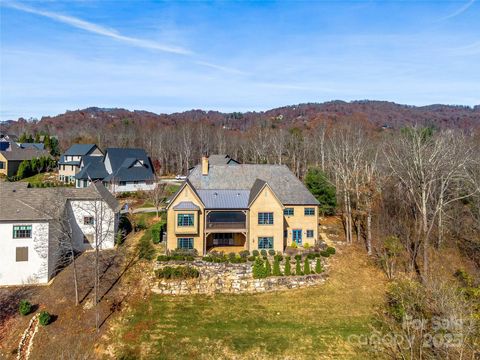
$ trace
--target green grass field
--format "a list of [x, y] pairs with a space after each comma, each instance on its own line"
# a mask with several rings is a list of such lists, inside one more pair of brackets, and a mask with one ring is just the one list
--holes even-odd
[[129, 354], [134, 358], [153, 359], [284, 358], [300, 359], [325, 358], [365, 358], [366, 354], [348, 342], [348, 336], [370, 333], [369, 325], [375, 313], [375, 306], [382, 303], [385, 283], [381, 273], [364, 259], [355, 249], [349, 248], [334, 257], [330, 277], [325, 284], [317, 287], [273, 293], [246, 295], [191, 296], [175, 297], [151, 295], [146, 300], [138, 301], [115, 328], [117, 333], [114, 337], [120, 344], [119, 354]]

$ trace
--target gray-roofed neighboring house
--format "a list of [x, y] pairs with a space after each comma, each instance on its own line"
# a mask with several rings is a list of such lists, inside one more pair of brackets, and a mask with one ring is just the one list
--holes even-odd
[[[0, 182], [0, 239], [0, 285], [19, 285], [33, 283], [46, 283], [53, 277], [57, 270], [57, 261], [71, 244], [76, 251], [81, 251], [93, 248], [98, 245], [100, 249], [106, 249], [113, 248], [118, 225], [120, 205], [112, 194], [100, 183], [95, 183], [87, 188], [78, 189], [65, 187], [51, 188], [29, 188], [27, 183], [6, 183]], [[101, 235], [95, 240], [98, 229], [94, 226], [97, 221], [102, 223]]]
[[46, 157], [51, 157], [48, 151], [44, 150], [40, 150], [36, 148], [22, 148], [15, 143], [10, 141], [10, 146], [5, 150], [0, 152], [0, 172], [9, 177], [15, 176], [22, 161], [26, 160], [30, 160], [35, 158]]
[[75, 183], [75, 176], [79, 171], [81, 162], [84, 157], [102, 157], [103, 155], [102, 151], [94, 144], [73, 144], [70, 148], [65, 151], [60, 157], [59, 163], [59, 180], [65, 183]]
[[113, 192], [124, 192], [142, 190], [152, 190], [154, 186], [154, 173], [152, 163], [145, 150], [138, 148], [107, 148], [104, 156], [99, 159], [92, 159], [90, 156], [84, 157], [80, 165], [80, 170], [75, 177], [77, 187], [87, 187], [91, 180], [102, 180], [105, 185]]

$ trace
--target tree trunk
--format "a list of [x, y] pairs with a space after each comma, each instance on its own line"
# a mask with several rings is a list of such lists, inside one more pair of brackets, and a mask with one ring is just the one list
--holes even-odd
[[366, 241], [367, 247], [367, 253], [370, 257], [372, 254], [372, 243], [371, 226], [371, 222], [372, 216], [370, 206], [367, 212], [367, 237]]

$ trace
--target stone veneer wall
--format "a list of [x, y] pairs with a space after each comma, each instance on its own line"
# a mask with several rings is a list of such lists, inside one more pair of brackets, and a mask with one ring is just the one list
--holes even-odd
[[[201, 261], [185, 262], [178, 262], [170, 261], [157, 264], [157, 269], [167, 266], [189, 265], [199, 270], [200, 274], [199, 278], [195, 279], [181, 280], [171, 280], [159, 279], [158, 285], [151, 290], [156, 293], [168, 295], [208, 294], [223, 293], [256, 293], [290, 289], [317, 285], [324, 282], [326, 276], [325, 272], [321, 274], [315, 274], [299, 276], [283, 276], [277, 277], [273, 276], [262, 279], [254, 279], [252, 273], [252, 263], [233, 264], [229, 263], [210, 263]], [[313, 269], [316, 260], [310, 262]], [[292, 270], [296, 270], [293, 263]]]

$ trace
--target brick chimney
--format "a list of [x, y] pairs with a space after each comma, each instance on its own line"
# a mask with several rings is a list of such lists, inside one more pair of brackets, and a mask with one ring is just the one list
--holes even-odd
[[202, 174], [203, 176], [207, 176], [209, 171], [209, 165], [208, 156], [202, 156]]

